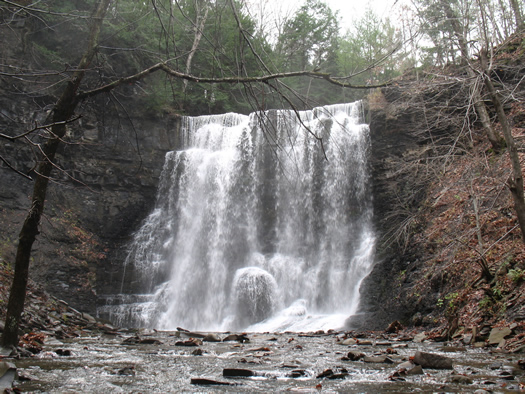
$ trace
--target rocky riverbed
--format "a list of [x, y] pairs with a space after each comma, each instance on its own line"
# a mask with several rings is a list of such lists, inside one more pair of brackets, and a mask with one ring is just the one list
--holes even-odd
[[304, 392], [365, 392], [369, 393], [444, 392], [519, 392], [524, 389], [525, 376], [521, 327], [495, 327], [485, 332], [460, 334], [452, 341], [440, 341], [435, 332], [331, 332], [301, 333], [204, 333], [184, 331], [162, 332], [150, 330], [118, 330], [108, 325], [92, 322], [80, 329], [61, 336], [49, 331], [26, 335], [23, 342], [26, 350], [11, 353], [4, 349], [0, 372], [5, 374], [0, 380], [3, 388], [17, 392], [75, 393], [80, 392], [132, 393], [173, 392], [274, 392], [281, 391]]

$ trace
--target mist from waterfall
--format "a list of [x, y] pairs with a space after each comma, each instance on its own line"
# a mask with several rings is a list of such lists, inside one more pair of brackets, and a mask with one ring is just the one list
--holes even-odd
[[307, 331], [342, 327], [346, 318], [358, 311], [360, 283], [371, 269], [374, 252], [371, 194], [368, 185], [369, 128], [363, 121], [361, 102], [321, 107], [297, 113], [286, 110], [253, 113], [249, 116], [230, 114], [184, 118], [181, 132], [184, 145], [180, 150], [167, 153], [160, 181], [155, 208], [135, 235], [126, 262], [127, 277], [137, 290], [130, 291], [124, 282], [120, 293], [107, 298], [113, 300], [99, 309], [117, 324], [170, 330], [180, 326], [192, 330]]

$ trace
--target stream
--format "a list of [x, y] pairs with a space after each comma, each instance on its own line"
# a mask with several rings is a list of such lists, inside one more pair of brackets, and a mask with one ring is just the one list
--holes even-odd
[[[198, 334], [175, 331], [129, 330], [109, 334], [84, 331], [80, 337], [60, 340], [50, 337], [46, 340], [42, 351], [33, 357], [14, 360], [19, 376], [13, 387], [23, 392], [48, 393], [157, 393], [180, 392], [343, 392], [376, 393], [439, 392], [522, 392], [525, 379], [519, 354], [501, 353], [495, 348], [479, 348], [432, 342], [418, 343], [411, 339], [403, 340], [397, 335], [367, 334], [366, 338], [350, 339], [351, 345], [343, 345], [344, 332], [306, 334], [294, 333], [249, 333], [238, 336], [237, 341], [207, 342], [189, 337]], [[424, 368], [421, 374], [405, 374], [400, 366], [418, 351], [447, 356], [453, 361], [453, 369]], [[211, 339], [228, 339], [226, 333], [212, 334]], [[357, 361], [350, 361], [348, 352], [361, 355]]]

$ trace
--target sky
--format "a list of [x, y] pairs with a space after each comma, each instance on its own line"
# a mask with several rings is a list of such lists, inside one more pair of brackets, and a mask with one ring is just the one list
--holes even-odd
[[[340, 21], [340, 26], [344, 31], [351, 27], [353, 21], [360, 19], [368, 7], [372, 8], [375, 13], [383, 19], [387, 17], [394, 18], [394, 12], [393, 5], [404, 0], [322, 0], [334, 11], [339, 11]], [[262, 24], [273, 30], [272, 25], [274, 26], [284, 19], [293, 17], [294, 11], [304, 4], [306, 0], [245, 0], [246, 3], [257, 18], [263, 18], [264, 22]]]
[[[339, 10], [339, 14], [341, 18], [341, 24], [343, 27], [347, 27], [351, 26], [353, 20], [359, 19], [364, 13], [368, 6], [380, 17], [384, 18], [389, 16], [393, 12], [392, 8], [396, 0], [359, 0], [355, 1], [349, 0], [323, 0], [333, 10]], [[298, 3], [298, 1], [290, 0], [283, 0], [293, 3]]]

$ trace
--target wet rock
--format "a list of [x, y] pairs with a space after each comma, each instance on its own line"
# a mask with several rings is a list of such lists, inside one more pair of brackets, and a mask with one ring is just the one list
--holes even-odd
[[353, 338], [347, 338], [340, 342], [341, 345], [349, 346], [357, 344], [357, 340]]
[[247, 334], [243, 333], [241, 334], [231, 334], [225, 337], [222, 341], [225, 342], [232, 341], [236, 341], [242, 343], [249, 342], [249, 338], [248, 338]]
[[447, 383], [464, 384], [472, 384], [473, 382], [474, 381], [470, 378], [466, 376], [462, 375], [453, 375], [449, 377], [446, 380]]
[[365, 357], [365, 354], [361, 352], [357, 351], [350, 351], [346, 356], [346, 360], [351, 361], [357, 361]]
[[87, 321], [88, 323], [92, 324], [96, 324], [97, 322], [97, 321], [94, 317], [87, 313], [82, 313], [81, 315], [83, 319]]
[[424, 333], [419, 333], [414, 336], [413, 341], [416, 343], [420, 343], [424, 341], [427, 337], [428, 336]]
[[397, 320], [391, 323], [390, 324], [385, 331], [387, 333], [396, 333], [404, 329], [403, 325]]
[[285, 363], [280, 366], [282, 368], [286, 368], [295, 369], [300, 368], [298, 367], [302, 364], [298, 361], [296, 360], [292, 361], [295, 363], [291, 364], [293, 363]]
[[408, 370], [407, 371], [407, 375], [422, 375], [423, 373], [423, 367], [422, 369], [421, 365], [415, 365], [414, 367]]
[[397, 380], [391, 378], [397, 378], [402, 376], [415, 375], [421, 375], [423, 374], [423, 370], [421, 366], [417, 365], [410, 361], [406, 361], [398, 365], [397, 369], [390, 377], [391, 380]]
[[202, 356], [204, 352], [202, 349], [198, 348], [198, 349], [193, 350], [191, 354], [195, 356]]
[[370, 340], [364, 339], [366, 340], [358, 340], [357, 344], [363, 346], [369, 346], [373, 345], [373, 342]]
[[416, 364], [421, 365], [422, 368], [441, 369], [453, 369], [453, 359], [437, 354], [423, 352], [417, 351], [412, 361]]
[[472, 333], [468, 333], [463, 335], [462, 342], [466, 345], [470, 344], [473, 340], [473, 338], [474, 338]]
[[187, 337], [196, 338], [203, 338], [210, 334], [205, 334], [186, 330], [179, 327], [177, 327], [178, 332], [179, 332]]
[[504, 380], [514, 380], [515, 378], [515, 376], [511, 373], [507, 371], [502, 371], [499, 375], [500, 378]]
[[511, 334], [512, 334], [512, 330], [510, 328], [506, 327], [494, 327], [490, 332], [489, 338], [488, 341], [489, 345], [499, 345], [505, 338]]
[[495, 362], [493, 363], [488, 366], [489, 369], [494, 370], [501, 369], [503, 367], [503, 363], [501, 362]]
[[131, 376], [135, 376], [135, 366], [131, 365], [130, 366], [126, 366], [118, 370], [117, 374], [120, 375]]
[[16, 367], [13, 363], [2, 361], [4, 362], [0, 362], [0, 392], [7, 391], [11, 389], [13, 381], [17, 379], [17, 371]]
[[200, 346], [198, 344], [195, 340], [188, 340], [186, 341], [177, 341], [175, 344], [175, 346], [190, 347]]
[[138, 344], [155, 345], [159, 345], [163, 343], [160, 340], [152, 338], [143, 338], [145, 339], [140, 339], [138, 343]]
[[349, 373], [347, 372], [342, 372], [340, 373], [336, 373], [332, 375], [327, 377], [329, 379], [344, 379], [349, 376]]
[[269, 352], [272, 350], [268, 347], [264, 346], [262, 347], [255, 348], [249, 349], [244, 350], [247, 352]]
[[307, 372], [305, 370], [301, 369], [294, 369], [296, 370], [292, 370], [287, 376], [293, 378], [298, 378], [307, 376]]
[[362, 360], [366, 363], [387, 363], [391, 364], [395, 362], [394, 361], [388, 357], [383, 355], [379, 355], [381, 356], [365, 356]]
[[517, 364], [520, 369], [525, 370], [525, 360], [518, 360]]
[[238, 360], [239, 363], [250, 364], [262, 364], [262, 360], [258, 359], [253, 359], [247, 360], [246, 358], [242, 358]]
[[67, 357], [67, 356], [71, 356], [72, 354], [71, 350], [67, 349], [56, 349], [55, 352], [57, 355]]
[[316, 376], [317, 379], [324, 378], [325, 378], [334, 374], [333, 370], [331, 369], [327, 369], [325, 370]]
[[339, 371], [335, 372], [331, 369], [327, 369], [322, 372], [315, 377], [318, 379], [343, 379], [347, 377], [349, 375], [347, 370], [343, 368]]
[[228, 369], [223, 369], [223, 376], [226, 377], [249, 377], [256, 376], [256, 372], [252, 370], [246, 369], [230, 368], [226, 368]]
[[196, 385], [214, 385], [229, 386], [233, 386], [236, 384], [232, 383], [226, 382], [209, 379], [203, 378], [191, 378], [190, 383]]
[[206, 335], [202, 338], [203, 343], [204, 342], [221, 342], [221, 339], [218, 335], [213, 333], [210, 333]]
[[441, 351], [446, 352], [466, 352], [466, 348], [461, 346], [444, 346], [440, 348]]
[[13, 350], [11, 348], [0, 346], [0, 357], [6, 357], [10, 356]]
[[142, 338], [137, 335], [134, 336], [130, 337], [129, 337], [125, 339], [122, 343], [122, 344], [127, 345], [134, 345], [138, 344], [149, 345], [159, 345], [163, 343], [159, 340], [154, 338]]

